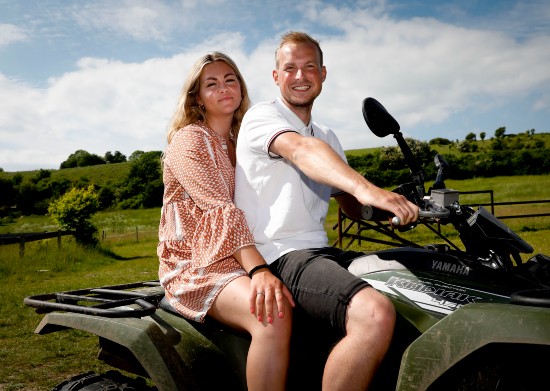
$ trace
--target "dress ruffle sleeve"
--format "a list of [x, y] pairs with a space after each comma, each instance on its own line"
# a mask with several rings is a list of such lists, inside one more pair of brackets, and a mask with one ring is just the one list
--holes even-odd
[[208, 212], [204, 214], [198, 225], [193, 238], [192, 253], [193, 265], [203, 267], [230, 256], [237, 250], [247, 245], [254, 244], [253, 236], [248, 228], [243, 212], [237, 208], [231, 203]]
[[178, 184], [172, 196], [168, 188], [165, 198], [171, 198], [167, 204], [173, 203], [172, 208], [164, 207], [165, 218], [174, 220], [172, 226], [179, 227], [180, 232], [175, 235], [168, 235], [165, 239], [183, 240], [190, 250], [192, 267], [197, 268], [204, 267], [231, 256], [238, 249], [255, 242], [249, 229], [243, 212], [233, 204], [234, 186], [234, 169], [229, 160], [220, 139], [198, 126], [189, 126], [176, 133], [165, 155], [164, 167]]

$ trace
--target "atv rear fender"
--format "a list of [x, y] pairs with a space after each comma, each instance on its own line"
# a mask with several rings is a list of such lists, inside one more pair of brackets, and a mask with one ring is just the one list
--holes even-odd
[[[111, 318], [67, 312], [54, 312], [46, 314], [34, 333], [46, 334], [67, 329], [75, 329], [85, 331], [98, 336], [101, 344], [102, 337], [107, 343], [102, 349], [107, 348], [109, 352], [99, 354], [100, 358], [105, 356], [109, 365], [150, 377], [159, 391], [176, 391], [203, 390], [206, 384], [219, 389], [238, 390], [240, 386], [235, 371], [230, 369], [226, 356], [220, 349], [200, 333], [185, 320], [158, 308], [153, 315], [142, 318]], [[211, 377], [211, 371], [215, 366], [217, 375]], [[128, 364], [134, 362], [134, 367], [129, 369]], [[118, 358], [118, 365], [114, 364]]]

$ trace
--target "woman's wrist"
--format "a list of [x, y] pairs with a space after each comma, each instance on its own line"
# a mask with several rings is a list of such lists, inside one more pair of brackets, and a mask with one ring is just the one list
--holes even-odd
[[248, 272], [248, 276], [251, 278], [253, 277], [254, 273], [255, 273], [259, 270], [264, 268], [268, 268], [269, 270], [269, 265], [267, 264], [261, 264], [259, 265], [258, 265], [253, 268]]

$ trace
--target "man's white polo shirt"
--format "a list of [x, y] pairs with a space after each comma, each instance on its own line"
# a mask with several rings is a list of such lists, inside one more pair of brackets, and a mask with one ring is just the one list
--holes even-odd
[[335, 134], [330, 129], [312, 123], [305, 125], [278, 97], [271, 101], [255, 104], [246, 114], [242, 123], [237, 144], [237, 156], [235, 204], [244, 211], [258, 248], [267, 263], [271, 263], [282, 255], [293, 250], [323, 247], [329, 245], [324, 226], [329, 201], [333, 188], [320, 184], [310, 179], [285, 159], [269, 152], [270, 145], [277, 136], [284, 132], [293, 131], [307, 137], [316, 137], [326, 142], [346, 161], [344, 152]]

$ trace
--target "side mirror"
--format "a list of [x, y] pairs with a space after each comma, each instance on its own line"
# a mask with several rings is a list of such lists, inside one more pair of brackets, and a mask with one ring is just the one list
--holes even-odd
[[362, 108], [363, 116], [370, 130], [377, 136], [382, 138], [391, 134], [396, 135], [400, 130], [400, 126], [396, 120], [391, 116], [381, 103], [371, 97], [369, 97], [363, 100]]
[[421, 195], [420, 198], [424, 197], [424, 172], [416, 161], [413, 154], [400, 131], [400, 126], [396, 120], [392, 117], [380, 102], [370, 97], [363, 100], [363, 104], [362, 109], [364, 118], [368, 126], [375, 135], [379, 137], [385, 137], [392, 134], [396, 140], [404, 156], [406, 162], [410, 169], [414, 182], [417, 186]]

